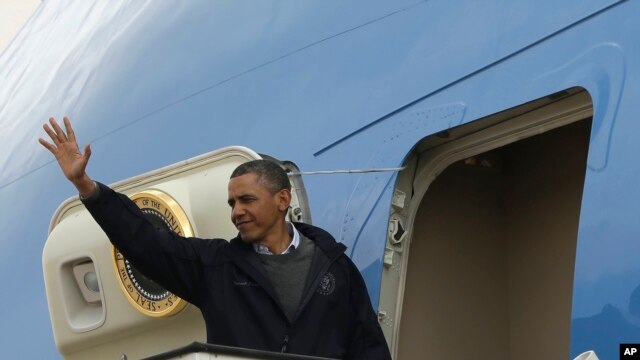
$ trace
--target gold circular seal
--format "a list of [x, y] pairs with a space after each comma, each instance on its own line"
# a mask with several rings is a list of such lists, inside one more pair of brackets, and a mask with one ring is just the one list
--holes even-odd
[[[113, 247], [113, 253], [114, 265], [119, 281], [122, 290], [129, 301], [137, 310], [146, 315], [154, 317], [162, 317], [176, 314], [186, 306], [187, 302], [173, 294], [145, 276], [130, 263], [119, 250]], [[147, 190], [130, 197], [141, 210], [145, 216], [156, 228], [173, 231], [179, 235], [187, 237], [193, 236], [193, 232], [187, 216], [183, 210], [175, 200], [163, 192], [155, 190]]]

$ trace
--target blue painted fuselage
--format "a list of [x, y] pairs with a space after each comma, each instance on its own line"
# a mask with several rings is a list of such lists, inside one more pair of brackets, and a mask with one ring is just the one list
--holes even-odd
[[[640, 308], [640, 265], [639, 256], [640, 164], [637, 160], [638, 143], [632, 134], [640, 132], [636, 102], [640, 94], [640, 4], [636, 1], [592, 0], [574, 1], [367, 1], [291, 1], [94, 2], [69, 2], [46, 0], [0, 58], [0, 230], [0, 286], [3, 296], [0, 329], [3, 353], [9, 358], [49, 358], [58, 356], [52, 336], [42, 275], [41, 257], [49, 222], [57, 206], [75, 192], [37, 140], [48, 117], [69, 115], [81, 142], [91, 142], [93, 153], [88, 173], [102, 182], [111, 183], [226, 146], [244, 145], [262, 154], [293, 161], [303, 170], [355, 169], [400, 167], [416, 144], [425, 137], [569, 88], [582, 87], [592, 96], [594, 113], [578, 233], [572, 304], [571, 357], [593, 348], [601, 359], [617, 359], [618, 343], [640, 342], [640, 318], [634, 323], [634, 309]], [[383, 255], [395, 172], [305, 177], [313, 220], [347, 245], [349, 253], [365, 277], [375, 308], [379, 297]], [[415, 108], [435, 108], [455, 105], [464, 109], [456, 121], [431, 121], [406, 129], [400, 120]]]

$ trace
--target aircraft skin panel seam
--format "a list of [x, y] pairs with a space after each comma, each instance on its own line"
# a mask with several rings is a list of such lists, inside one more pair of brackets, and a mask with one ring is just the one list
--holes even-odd
[[[88, 140], [88, 143], [93, 144], [134, 124], [197, 96], [243, 76], [301, 52], [330, 40], [373, 24], [426, 3], [424, 0], [415, 3], [386, 14], [374, 19], [313, 42], [272, 59], [244, 71], [231, 76], [216, 83], [198, 90], [192, 93], [159, 107], [144, 114], [95, 138]], [[56, 161], [52, 160], [29, 171], [11, 180], [4, 184], [0, 184], [0, 189], [10, 185], [31, 174], [32, 174]]]
[[317, 157], [346, 141], [358, 135], [376, 125], [413, 106], [422, 101], [441, 92], [484, 72], [485, 71], [506, 61], [570, 29], [595, 17], [629, 0], [619, 0], [587, 15], [561, 28], [550, 33], [531, 43], [481, 67], [446, 84], [430, 92], [425, 95], [402, 106], [340, 138], [316, 151], [313, 155]]

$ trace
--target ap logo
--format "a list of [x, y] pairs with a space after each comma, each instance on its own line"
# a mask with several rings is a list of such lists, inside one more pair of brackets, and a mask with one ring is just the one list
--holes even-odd
[[640, 359], [640, 354], [639, 350], [640, 348], [640, 344], [620, 344], [620, 359]]

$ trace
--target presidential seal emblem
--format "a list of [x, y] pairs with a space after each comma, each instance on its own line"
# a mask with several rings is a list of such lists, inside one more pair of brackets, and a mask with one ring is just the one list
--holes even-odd
[[322, 295], [328, 296], [334, 292], [336, 286], [336, 282], [335, 277], [331, 272], [328, 272], [323, 275], [318, 285], [317, 292]]
[[[145, 276], [130, 263], [118, 249], [114, 247], [113, 252], [114, 265], [121, 288], [129, 302], [139, 311], [146, 315], [154, 317], [162, 317], [176, 314], [186, 306], [187, 302], [173, 294]], [[193, 236], [192, 228], [184, 211], [175, 200], [163, 192], [154, 190], [148, 190], [130, 197], [151, 223], [158, 228], [173, 231], [182, 236]]]

